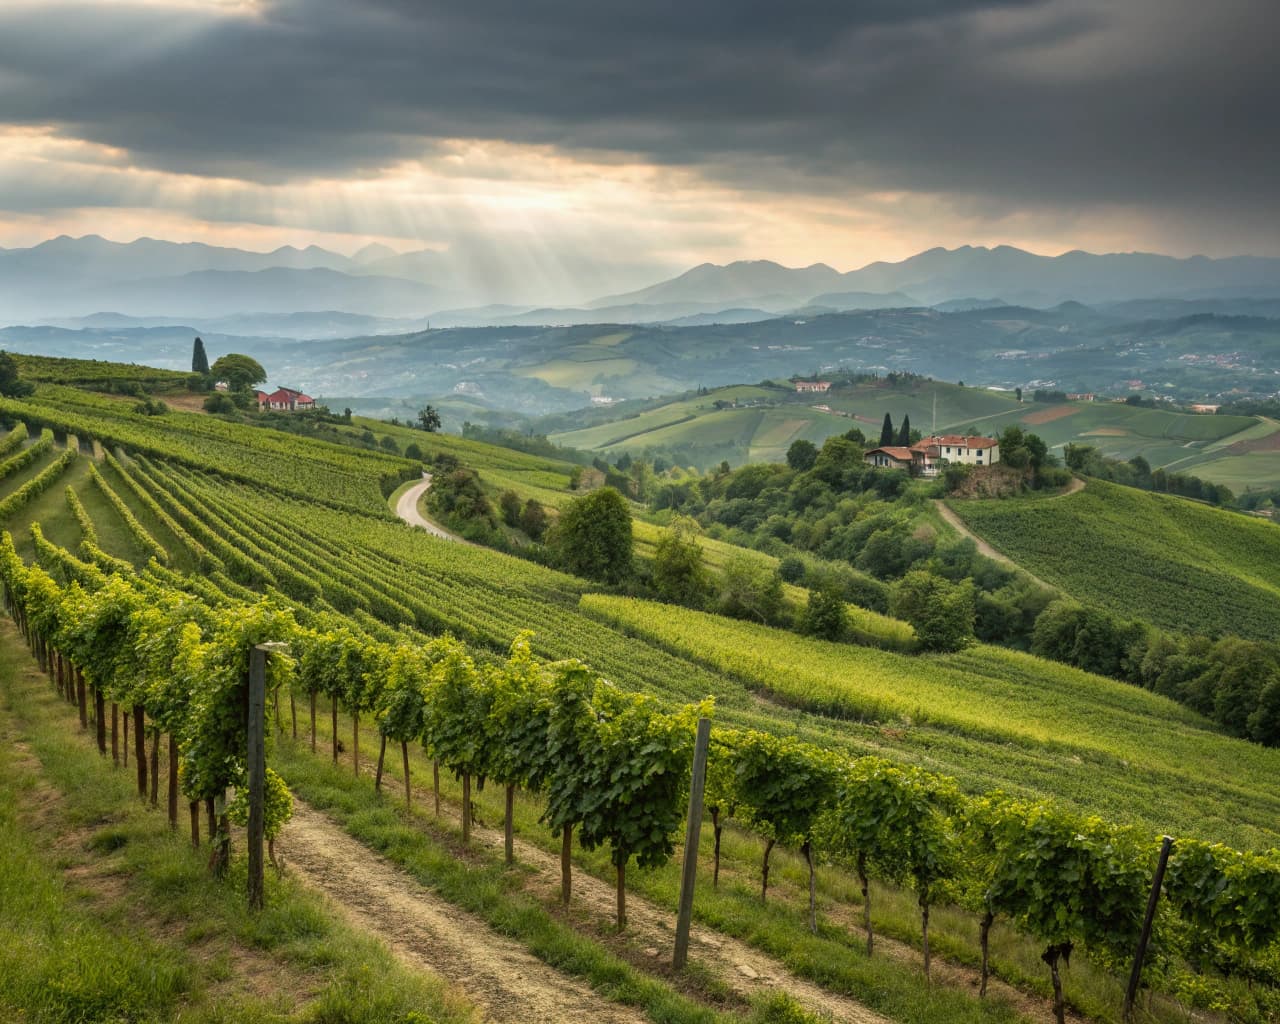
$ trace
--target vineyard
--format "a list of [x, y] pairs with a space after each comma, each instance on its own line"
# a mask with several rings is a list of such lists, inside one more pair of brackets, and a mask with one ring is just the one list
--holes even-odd
[[[877, 901], [909, 891], [917, 925], [897, 936], [919, 950], [927, 974], [940, 920], [944, 955], [979, 962], [985, 992], [993, 928], [1043, 960], [1041, 977], [1003, 967], [1064, 1010], [1063, 969], [1073, 946], [1086, 947], [1095, 971], [1124, 971], [1136, 943], [1163, 829], [1176, 837], [1144, 983], [1198, 1006], [1214, 1000], [1246, 1019], [1275, 1012], [1280, 972], [1280, 859], [1274, 851], [1280, 814], [1280, 752], [1223, 739], [1191, 712], [1147, 693], [1027, 656], [985, 646], [929, 658], [801, 639], [791, 633], [590, 591], [584, 581], [491, 551], [435, 540], [390, 518], [384, 495], [418, 469], [404, 460], [179, 413], [154, 426], [115, 400], [44, 386], [31, 401], [0, 401], [0, 412], [46, 433], [0, 443], [3, 525], [0, 562], [6, 604], [37, 658], [110, 764], [129, 748], [139, 792], [210, 848], [216, 873], [230, 866], [232, 825], [245, 817], [247, 652], [267, 640], [288, 647], [268, 660], [272, 722], [300, 737], [296, 751], [281, 734], [268, 776], [266, 836], [285, 836], [293, 802], [285, 779], [307, 778], [305, 742], [336, 764], [349, 755], [368, 799], [398, 775], [407, 804], [421, 799], [411, 777], [431, 773], [434, 800], [456, 800], [464, 845], [485, 780], [498, 790], [509, 862], [516, 828], [560, 849], [563, 899], [572, 896], [574, 849], [613, 878], [618, 928], [626, 927], [629, 888], [653, 894], [683, 832], [695, 720], [714, 718], [706, 797], [712, 873], [741, 877], [752, 875], [759, 911], [814, 953], [793, 969], [823, 985], [818, 963], [877, 957]], [[1007, 1010], [943, 988], [930, 998], [932, 1020], [1008, 1019]], [[887, 988], [849, 980], [850, 992], [887, 1012]], [[839, 894], [861, 905], [856, 925], [837, 926]], [[554, 473], [514, 459], [509, 473], [546, 473], [535, 486], [552, 487]], [[375, 780], [360, 779], [361, 745], [376, 764]], [[718, 921], [720, 894], [694, 913]], [[100, 462], [78, 452], [91, 438], [104, 449]], [[777, 930], [743, 939], [768, 947]], [[169, 777], [157, 777], [162, 747]]]
[[252, 457], [247, 459], [239, 426], [199, 414], [173, 412], [158, 418], [133, 412], [131, 401], [93, 395], [68, 387], [45, 385], [29, 400], [0, 399], [0, 416], [19, 417], [30, 426], [37, 426], [160, 457], [191, 466], [206, 467], [234, 479], [371, 515], [388, 515], [385, 498], [398, 484], [419, 474], [418, 467], [407, 460], [382, 453], [357, 453], [341, 445], [299, 440], [291, 435], [265, 430], [253, 440]]
[[180, 390], [189, 387], [191, 374], [130, 363], [77, 359], [16, 353], [13, 357], [23, 378], [32, 382], [62, 384], [92, 390], [106, 391], [126, 385], [131, 391], [142, 388], [152, 391]]
[[954, 502], [951, 507], [978, 535], [1041, 578], [1081, 600], [1175, 630], [1184, 628], [1192, 608], [1196, 632], [1211, 635], [1227, 632], [1258, 639], [1274, 638], [1280, 615], [1280, 532], [1273, 525], [1183, 500], [1092, 480], [1083, 492], [1059, 499]]

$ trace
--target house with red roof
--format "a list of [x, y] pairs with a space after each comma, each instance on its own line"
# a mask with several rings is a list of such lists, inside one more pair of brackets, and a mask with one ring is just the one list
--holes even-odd
[[914, 460], [914, 454], [911, 448], [900, 446], [883, 446], [867, 451], [864, 456], [864, 461], [868, 464], [879, 468], [912, 469]]
[[315, 408], [315, 400], [302, 392], [295, 389], [284, 387], [280, 387], [269, 395], [261, 391], [256, 392], [259, 408], [274, 411], [301, 411]]
[[864, 461], [870, 465], [885, 468], [904, 468], [916, 475], [927, 477], [936, 476], [946, 464], [961, 464], [979, 466], [992, 465], [999, 462], [999, 445], [997, 439], [976, 435], [937, 435], [924, 438], [909, 447], [883, 446], [865, 452]]

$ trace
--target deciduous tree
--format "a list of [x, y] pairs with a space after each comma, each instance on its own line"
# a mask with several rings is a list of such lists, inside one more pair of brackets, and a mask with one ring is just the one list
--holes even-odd
[[261, 364], [248, 355], [234, 353], [229, 353], [218, 358], [212, 365], [210, 372], [217, 380], [225, 380], [232, 391], [246, 391], [253, 386], [266, 380], [266, 373]]
[[571, 573], [613, 584], [619, 583], [631, 576], [633, 543], [630, 511], [621, 494], [615, 488], [605, 487], [589, 493], [569, 503], [562, 512], [554, 532], [553, 546], [559, 564]]

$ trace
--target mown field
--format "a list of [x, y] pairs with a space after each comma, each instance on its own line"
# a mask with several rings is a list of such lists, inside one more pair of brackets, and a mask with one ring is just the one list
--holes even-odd
[[1091, 480], [1083, 491], [1066, 497], [983, 501], [952, 501], [951, 507], [975, 533], [1038, 576], [1083, 601], [1175, 630], [1185, 629], [1190, 616], [1200, 634], [1230, 633], [1258, 639], [1274, 639], [1280, 619], [1280, 528], [1266, 522], [1183, 499]]
[[1131, 406], [1112, 402], [1041, 403], [1025, 402], [1022, 407], [979, 424], [985, 433], [997, 432], [1012, 424], [1039, 435], [1058, 455], [1066, 444], [1091, 445], [1110, 457], [1126, 460], [1141, 455], [1153, 467], [1194, 474], [1242, 491], [1247, 486], [1274, 486], [1280, 483], [1280, 475], [1264, 459], [1228, 467], [1229, 479], [1212, 472], [1209, 465], [1239, 442], [1259, 441], [1280, 430], [1275, 423], [1248, 416], [1202, 415]]

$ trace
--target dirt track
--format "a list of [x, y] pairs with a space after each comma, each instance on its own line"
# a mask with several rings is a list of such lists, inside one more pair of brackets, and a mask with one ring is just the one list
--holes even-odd
[[[695, 925], [691, 930], [690, 959], [707, 968], [735, 992], [745, 997], [777, 989], [783, 990], [809, 1010], [849, 1024], [891, 1024], [885, 1018], [852, 999], [839, 995], [791, 974], [784, 965], [739, 940]], [[674, 938], [674, 915], [630, 892], [627, 897], [628, 931], [639, 935], [659, 957], [670, 958]], [[611, 920], [614, 911], [615, 887], [578, 868], [573, 873], [573, 901], [584, 903], [603, 921]], [[533, 883], [543, 897], [552, 898], [559, 890], [559, 858], [517, 837], [515, 844], [516, 858], [539, 869]], [[481, 827], [473, 833], [482, 844], [500, 850], [504, 841], [501, 831]]]
[[430, 487], [432, 479], [431, 474], [424, 473], [422, 481], [405, 491], [397, 501], [395, 512], [398, 517], [411, 525], [417, 526], [442, 539], [467, 543], [459, 537], [446, 530], [422, 516], [418, 510], [418, 502]]
[[[979, 553], [1001, 564], [1017, 569], [1028, 576], [1042, 587], [1051, 590], [1059, 589], [1037, 577], [1015, 561], [992, 546], [972, 531], [954, 511], [944, 501], [939, 499], [934, 504], [942, 518], [962, 536], [972, 540], [975, 544]], [[1085, 487], [1085, 482], [1077, 477], [1072, 477], [1070, 484], [1059, 494], [1045, 500], [1053, 500], [1077, 493]]]
[[322, 814], [296, 800], [294, 814], [278, 845], [290, 871], [307, 884], [328, 894], [335, 908], [357, 928], [375, 934], [408, 966], [437, 973], [463, 989], [467, 997], [483, 1008], [486, 1021], [590, 1021], [596, 1024], [638, 1024], [648, 1018], [640, 1011], [613, 1003], [592, 991], [589, 986], [544, 964], [517, 943], [494, 933], [486, 924], [436, 896], [356, 840]]

